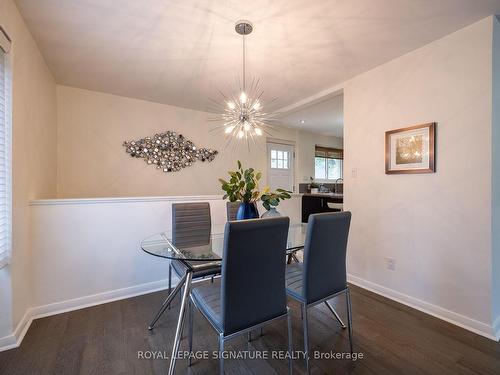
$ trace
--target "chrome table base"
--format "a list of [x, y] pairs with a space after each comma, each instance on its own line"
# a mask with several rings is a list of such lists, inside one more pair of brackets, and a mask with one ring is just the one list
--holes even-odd
[[177, 325], [176, 330], [170, 363], [168, 374], [173, 375], [175, 369], [176, 359], [181, 339], [182, 332], [187, 308], [188, 300], [190, 293], [193, 271], [189, 269], [186, 273], [185, 278], [184, 287]]
[[161, 308], [158, 312], [153, 320], [148, 327], [149, 330], [153, 330], [154, 326], [164, 312], [170, 305], [173, 299], [181, 289], [182, 287], [185, 283], [187, 278], [187, 274], [181, 278], [181, 279], [177, 285], [172, 292], [171, 292], [163, 303]]

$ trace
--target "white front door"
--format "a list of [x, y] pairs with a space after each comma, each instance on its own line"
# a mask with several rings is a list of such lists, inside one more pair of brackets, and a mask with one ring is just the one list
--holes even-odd
[[273, 191], [279, 188], [294, 192], [294, 146], [290, 145], [267, 142], [267, 163], [268, 179], [267, 177], [268, 184]]

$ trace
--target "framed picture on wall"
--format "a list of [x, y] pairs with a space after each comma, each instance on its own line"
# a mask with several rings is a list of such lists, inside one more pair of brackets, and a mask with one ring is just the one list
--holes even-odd
[[386, 174], [406, 174], [431, 173], [435, 172], [435, 135], [436, 123], [429, 123], [388, 131], [386, 132], [385, 141], [385, 170]]

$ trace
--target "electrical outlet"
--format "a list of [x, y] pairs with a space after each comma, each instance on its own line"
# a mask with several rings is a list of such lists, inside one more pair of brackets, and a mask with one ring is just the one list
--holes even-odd
[[391, 257], [386, 257], [386, 267], [388, 270], [395, 271], [396, 269], [396, 259]]
[[351, 176], [352, 178], [356, 178], [357, 176], [357, 168], [352, 168], [351, 172]]

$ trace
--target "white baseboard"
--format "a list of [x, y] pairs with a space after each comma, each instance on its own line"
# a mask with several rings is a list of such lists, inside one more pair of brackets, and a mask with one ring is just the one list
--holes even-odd
[[465, 329], [498, 342], [498, 337], [500, 329], [500, 316], [496, 321], [496, 331], [494, 328], [495, 324], [491, 326], [487, 324], [454, 312], [433, 304], [423, 301], [383, 286], [358, 277], [350, 274], [348, 276], [348, 282], [408, 306]]
[[18, 347], [22, 341], [27, 331], [31, 324], [33, 319], [31, 315], [31, 309], [27, 309], [24, 315], [11, 335], [0, 338], [0, 352]]
[[[96, 294], [49, 304], [35, 307], [31, 309], [34, 318], [40, 318], [53, 315], [80, 309], [132, 297], [167, 289], [167, 279], [137, 285]], [[173, 278], [173, 286], [178, 281]]]
[[1, 337], [0, 340], [0, 351], [3, 351], [11, 349], [16, 347], [19, 346], [15, 337], [12, 333], [11, 335]]
[[[18, 347], [21, 343], [25, 335], [33, 320], [39, 318], [76, 310], [101, 304], [137, 296], [163, 290], [167, 288], [167, 280], [160, 280], [130, 287], [118, 289], [110, 291], [59, 302], [31, 308], [28, 309], [14, 331], [11, 335], [0, 338], [0, 352]], [[173, 274], [173, 286], [178, 281]]]
[[497, 341], [500, 341], [500, 316], [498, 316], [495, 320], [493, 324], [493, 326], [494, 336], [495, 336]]

